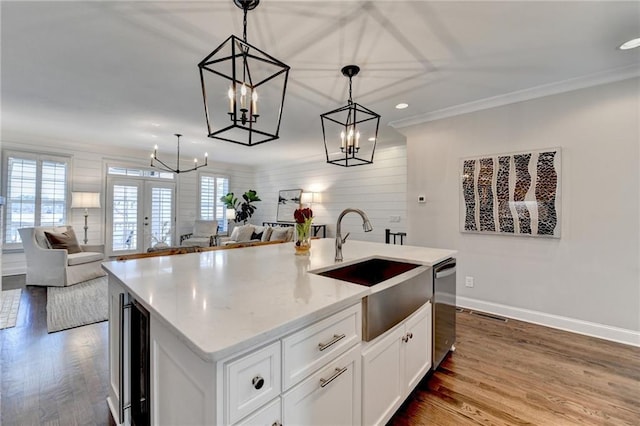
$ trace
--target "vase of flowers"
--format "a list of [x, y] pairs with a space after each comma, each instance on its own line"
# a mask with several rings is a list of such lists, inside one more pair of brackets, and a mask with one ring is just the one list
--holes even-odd
[[300, 208], [295, 210], [294, 217], [296, 224], [296, 238], [295, 245], [296, 255], [309, 255], [311, 236], [311, 226], [313, 218], [313, 211], [309, 208]]

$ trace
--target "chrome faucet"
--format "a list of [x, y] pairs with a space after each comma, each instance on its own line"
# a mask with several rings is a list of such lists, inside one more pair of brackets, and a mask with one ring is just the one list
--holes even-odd
[[363, 220], [363, 228], [365, 232], [370, 232], [373, 228], [366, 214], [362, 210], [353, 208], [347, 208], [341, 212], [337, 220], [336, 228], [335, 251], [335, 261], [343, 261], [342, 250], [342, 246], [346, 241], [350, 233], [347, 233], [343, 239], [341, 233], [341, 222], [344, 216], [348, 213], [353, 212], [359, 214]]

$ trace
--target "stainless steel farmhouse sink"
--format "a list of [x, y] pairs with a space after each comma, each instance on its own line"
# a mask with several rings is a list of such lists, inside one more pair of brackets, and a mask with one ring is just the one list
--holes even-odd
[[372, 340], [403, 320], [432, 298], [432, 275], [430, 267], [400, 260], [375, 257], [357, 262], [330, 268], [325, 268], [310, 272], [319, 275], [370, 287], [372, 293], [362, 299], [363, 315], [363, 340], [368, 341]]
[[420, 266], [416, 264], [382, 258], [372, 258], [356, 263], [343, 266], [316, 273], [316, 274], [370, 287]]

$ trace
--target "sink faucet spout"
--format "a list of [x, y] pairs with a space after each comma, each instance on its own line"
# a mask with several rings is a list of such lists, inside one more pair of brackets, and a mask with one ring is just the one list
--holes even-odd
[[373, 228], [366, 214], [363, 210], [352, 208], [347, 208], [341, 212], [337, 220], [336, 228], [335, 251], [335, 261], [343, 261], [342, 250], [342, 245], [345, 243], [349, 233], [343, 238], [341, 234], [341, 222], [343, 218], [346, 214], [351, 212], [356, 213], [360, 215], [363, 221], [363, 230], [366, 232], [371, 232]]

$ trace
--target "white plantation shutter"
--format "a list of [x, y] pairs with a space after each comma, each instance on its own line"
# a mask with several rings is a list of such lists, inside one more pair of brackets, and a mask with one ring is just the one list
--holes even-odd
[[172, 234], [171, 230], [173, 221], [173, 188], [153, 187], [151, 197], [151, 207], [152, 211], [151, 218], [151, 228], [153, 243], [165, 243], [170, 246], [172, 245]]
[[229, 181], [228, 177], [201, 173], [199, 177], [199, 218], [203, 220], [217, 220], [223, 232], [227, 232], [226, 207], [219, 199], [228, 193], [229, 189]]
[[138, 187], [134, 185], [133, 186], [125, 185], [113, 185], [113, 192], [112, 227], [112, 248], [114, 252], [120, 250], [130, 250], [137, 248], [137, 242], [138, 202]]
[[18, 229], [30, 226], [58, 226], [65, 225], [67, 221], [68, 204], [68, 174], [70, 158], [64, 157], [54, 157], [30, 153], [10, 152], [6, 154], [6, 173], [5, 177], [7, 184], [6, 190], [7, 194], [6, 206], [5, 243], [9, 248], [13, 244], [21, 244]]

